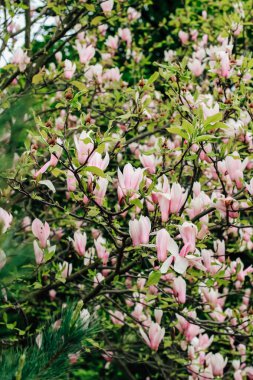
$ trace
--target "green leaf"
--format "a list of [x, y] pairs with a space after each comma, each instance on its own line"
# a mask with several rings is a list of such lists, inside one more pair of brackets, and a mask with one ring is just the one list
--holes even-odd
[[185, 119], [184, 119], [182, 123], [182, 126], [184, 130], [186, 130], [190, 137], [192, 135], [194, 131], [194, 127], [190, 122]]
[[129, 204], [134, 205], [141, 209], [143, 208], [143, 205], [141, 201], [139, 200], [141, 199], [134, 199], [129, 202], [131, 203]]
[[50, 180], [43, 180], [39, 181], [39, 185], [40, 184], [47, 186], [54, 194], [56, 191], [56, 190], [53, 184]]
[[162, 275], [159, 271], [153, 271], [150, 275], [146, 285], [149, 286], [158, 284], [159, 281]]
[[189, 139], [189, 137], [187, 133], [185, 133], [187, 132], [178, 127], [170, 127], [166, 129], [168, 130], [167, 131], [174, 134], [178, 135], [187, 140]]
[[93, 25], [95, 26], [101, 23], [104, 19], [104, 17], [100, 16], [95, 17], [93, 20], [92, 18], [91, 25]]
[[84, 4], [84, 6], [88, 11], [93, 12], [95, 11], [95, 6], [92, 4], [86, 4], [88, 3]]
[[50, 247], [49, 247], [47, 251], [44, 256], [44, 258], [45, 262], [49, 261], [54, 255], [55, 253], [56, 247], [55, 245]]
[[106, 176], [104, 172], [99, 168], [95, 166], [89, 166], [85, 167], [83, 171], [87, 172], [85, 171], [91, 172], [91, 173], [103, 178], [106, 178]]
[[203, 136], [198, 136], [195, 141], [197, 142], [208, 141], [212, 141], [210, 140], [214, 141], [217, 140], [217, 136], [209, 135], [201, 135]]
[[70, 83], [78, 89], [78, 90], [87, 92], [88, 90], [84, 83], [83, 83], [79, 81], [73, 81]]
[[211, 123], [214, 123], [222, 120], [223, 118], [223, 114], [224, 113], [220, 112], [207, 118], [204, 122], [204, 127]]
[[159, 72], [158, 71], [156, 72], [148, 79], [147, 84], [151, 84], [155, 82], [158, 78], [159, 76]]
[[43, 73], [41, 72], [37, 73], [39, 74], [34, 75], [32, 79], [32, 83], [36, 85], [37, 84], [41, 83], [43, 80]]

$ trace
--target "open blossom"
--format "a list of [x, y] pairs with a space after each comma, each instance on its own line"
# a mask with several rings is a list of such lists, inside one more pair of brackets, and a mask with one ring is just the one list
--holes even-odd
[[179, 226], [179, 228], [180, 234], [183, 240], [185, 249], [184, 252], [194, 252], [196, 248], [196, 239], [198, 231], [197, 227], [192, 223], [186, 222], [184, 222], [182, 226]]
[[95, 64], [97, 65], [92, 65], [88, 67], [88, 68], [85, 72], [85, 76], [89, 82], [90, 81], [94, 80], [97, 81], [98, 83], [102, 83], [102, 76], [103, 66], [99, 64]]
[[156, 241], [157, 257], [159, 261], [163, 262], [167, 259], [168, 253], [168, 252], [172, 253], [174, 251], [178, 249], [177, 245], [174, 240], [171, 238], [169, 233], [164, 229], [162, 229], [157, 232]]
[[184, 245], [179, 253], [179, 247], [175, 241], [169, 244], [169, 251], [171, 254], [163, 263], [159, 271], [163, 274], [167, 272], [173, 261], [175, 262], [173, 268], [177, 273], [181, 274], [185, 273], [186, 269], [190, 266], [191, 267], [196, 267], [197, 269], [205, 271], [206, 269], [201, 262], [202, 259], [198, 250], [196, 250], [195, 243], [196, 237], [198, 232], [197, 227], [193, 224], [188, 222], [184, 222], [182, 226], [179, 227], [181, 237], [183, 238]]
[[119, 38], [116, 34], [116, 36], [112, 37], [114, 36], [109, 36], [106, 41], [105, 44], [107, 47], [113, 50], [117, 50], [118, 48]]
[[79, 56], [80, 61], [82, 64], [86, 64], [94, 57], [95, 53], [95, 48], [91, 45], [82, 45], [77, 39], [76, 44], [77, 49]]
[[128, 18], [130, 21], [139, 19], [141, 17], [141, 13], [139, 12], [135, 9], [131, 7], [129, 7], [127, 11], [128, 17]]
[[149, 218], [147, 217], [141, 216], [139, 220], [135, 219], [130, 221], [129, 224], [129, 232], [134, 246], [137, 246], [141, 244], [148, 244], [149, 240], [149, 236], [151, 229], [151, 223]]
[[101, 236], [99, 236], [94, 242], [98, 258], [102, 260], [104, 265], [106, 265], [108, 261], [109, 257], [109, 252], [107, 251], [106, 244], [106, 240]]
[[163, 339], [165, 334], [165, 329], [161, 327], [158, 323], [152, 322], [150, 326], [148, 331], [148, 335], [145, 333], [143, 329], [140, 329], [140, 332], [145, 342], [152, 350], [157, 351], [159, 347], [159, 346]]
[[70, 80], [73, 76], [76, 70], [76, 64], [71, 62], [70, 60], [66, 59], [64, 62], [64, 75], [67, 80]]
[[114, 324], [119, 326], [123, 326], [124, 324], [124, 315], [121, 311], [117, 310], [113, 312], [111, 310], [110, 315], [110, 317], [113, 323]]
[[142, 154], [144, 155], [140, 155], [139, 158], [144, 168], [147, 169], [150, 174], [155, 174], [157, 166], [161, 163], [162, 159], [162, 158], [157, 159], [154, 154], [148, 155]]
[[179, 37], [181, 42], [183, 45], [187, 43], [189, 39], [189, 34], [181, 30], [180, 30], [178, 34]]
[[218, 57], [220, 64], [220, 69], [218, 71], [219, 75], [220, 75], [225, 78], [227, 78], [229, 76], [230, 72], [230, 61], [228, 53], [221, 51], [223, 52], [219, 52]]
[[69, 192], [74, 191], [76, 190], [77, 182], [76, 178], [75, 177], [75, 176], [72, 171], [68, 170], [67, 175], [67, 189]]
[[238, 152], [234, 152], [231, 156], [227, 156], [225, 160], [225, 163], [228, 174], [230, 176], [231, 180], [236, 182], [236, 185], [239, 190], [242, 186], [243, 172], [248, 162], [248, 161], [247, 157], [242, 163], [240, 157], [240, 156]]
[[101, 154], [97, 152], [94, 152], [90, 157], [88, 160], [88, 165], [90, 166], [94, 166], [102, 170], [105, 170], [109, 164], [110, 158], [109, 159], [109, 155], [106, 151], [105, 157], [103, 159]]
[[114, 3], [114, 0], [106, 0], [108, 1], [104, 1], [100, 4], [102, 9], [105, 14], [112, 11]]
[[183, 305], [186, 301], [186, 283], [184, 279], [180, 276], [178, 277], [176, 277], [173, 281], [173, 293], [176, 298], [180, 304], [181, 302]]
[[94, 197], [95, 197], [95, 201], [101, 206], [103, 202], [107, 189], [108, 184], [108, 180], [105, 178], [100, 178], [96, 181], [96, 185], [93, 191]]
[[56, 152], [51, 154], [50, 159], [50, 160], [43, 165], [39, 170], [35, 172], [34, 177], [36, 178], [40, 175], [46, 172], [49, 167], [55, 167], [57, 164], [60, 157], [62, 153], [62, 149], [61, 148]]
[[11, 224], [13, 218], [11, 214], [10, 214], [5, 210], [2, 208], [0, 208], [0, 233], [4, 234], [7, 231]]
[[85, 163], [93, 151], [94, 147], [94, 142], [86, 131], [82, 131], [82, 132], [78, 138], [75, 134], [74, 139], [74, 140], [76, 148], [78, 161], [81, 165]]
[[193, 59], [188, 62], [188, 67], [191, 72], [197, 77], [201, 75], [202, 75], [203, 71], [204, 71], [205, 65], [201, 64], [200, 60], [198, 59]]
[[214, 353], [210, 353], [207, 355], [207, 359], [206, 360], [208, 364], [209, 362], [211, 366], [213, 371], [213, 375], [216, 376], [223, 376], [224, 369], [226, 366], [228, 359], [226, 358], [224, 359], [222, 355], [220, 353], [212, 354]]
[[86, 249], [87, 237], [85, 231], [83, 234], [79, 231], [77, 231], [74, 233], [73, 246], [75, 250], [79, 256], [84, 256], [85, 254]]
[[36, 218], [32, 223], [32, 232], [37, 239], [39, 240], [41, 248], [46, 248], [48, 239], [50, 234], [50, 228], [47, 222], [46, 221], [44, 225], [39, 219]]
[[129, 28], [121, 28], [118, 30], [118, 34], [121, 39], [127, 43], [127, 47], [130, 47], [131, 45], [132, 39], [131, 32]]
[[121, 172], [119, 168], [118, 169], [118, 197], [119, 201], [125, 196], [131, 196], [136, 193], [138, 192], [140, 184], [143, 178], [143, 169], [139, 168], [136, 169], [129, 163], [124, 166], [123, 173]]
[[107, 81], [116, 82], [120, 81], [121, 77], [121, 76], [118, 66], [117, 68], [113, 68], [105, 70], [104, 74], [103, 75], [103, 80]]
[[65, 261], [63, 263], [59, 263], [59, 270], [60, 268], [62, 278], [63, 278], [67, 279], [66, 278], [71, 275], [72, 269], [72, 264]]
[[18, 48], [14, 53], [12, 60], [13, 65], [14, 64], [17, 64], [19, 67], [20, 72], [24, 72], [26, 68], [26, 66], [30, 63], [30, 59], [27, 54], [27, 52], [25, 52], [20, 48]]
[[187, 194], [181, 186], [181, 185], [177, 183], [173, 183], [170, 190], [169, 185], [168, 188], [166, 192], [158, 192], [157, 195], [159, 206], [161, 213], [161, 217], [163, 222], [167, 221], [170, 214], [177, 214], [180, 210], [184, 203], [187, 197]]
[[35, 261], [37, 265], [39, 265], [43, 263], [44, 261], [44, 253], [43, 251], [39, 246], [36, 240], [35, 239], [33, 243], [34, 249]]

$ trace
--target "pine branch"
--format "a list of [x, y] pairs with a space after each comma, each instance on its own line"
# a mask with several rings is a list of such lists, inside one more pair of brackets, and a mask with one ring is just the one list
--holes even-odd
[[63, 309], [60, 320], [52, 319], [49, 325], [43, 329], [41, 336], [41, 340], [40, 344], [33, 343], [30, 347], [25, 348], [24, 350], [18, 349], [14, 349], [2, 352], [0, 359], [0, 380], [19, 380], [64, 379], [70, 366], [69, 355], [74, 354], [82, 350], [82, 345], [89, 345], [87, 340], [94, 336], [98, 330], [96, 323], [90, 324], [90, 318], [89, 314], [84, 318], [80, 315], [82, 304], [79, 303], [75, 306], [68, 306]]

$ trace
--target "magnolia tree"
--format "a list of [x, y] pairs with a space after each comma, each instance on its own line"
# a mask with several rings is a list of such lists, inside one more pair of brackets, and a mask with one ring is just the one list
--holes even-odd
[[152, 1], [90, 0], [16, 2], [10, 0], [1, 3], [2, 66], [0, 76], [2, 162], [1, 173], [1, 249], [0, 253], [1, 299], [0, 307], [1, 339], [1, 379], [66, 379], [68, 371], [73, 379], [115, 378], [120, 379], [233, 379], [253, 379], [252, 238], [253, 155], [252, 40], [252, 1], [186, 1], [171, 15], [160, 15], [159, 22], [154, 18]]

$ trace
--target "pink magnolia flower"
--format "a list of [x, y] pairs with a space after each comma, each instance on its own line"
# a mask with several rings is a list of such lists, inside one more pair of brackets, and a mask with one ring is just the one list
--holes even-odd
[[222, 217], [226, 217], [228, 211], [228, 214], [230, 218], [234, 218], [238, 217], [238, 215], [239, 203], [231, 197], [230, 196], [226, 197], [222, 194], [213, 194], [212, 197], [214, 201], [212, 204], [216, 209], [220, 211]]
[[50, 228], [47, 222], [45, 222], [44, 226], [43, 224], [40, 220], [36, 218], [32, 223], [32, 232], [37, 239], [39, 240], [41, 248], [46, 248], [48, 239], [50, 234]]
[[98, 26], [98, 31], [102, 34], [100, 35], [105, 36], [106, 34], [107, 28], [108, 30], [108, 25], [106, 24], [102, 24]]
[[85, 255], [87, 239], [87, 236], [85, 232], [83, 234], [79, 231], [77, 231], [74, 233], [73, 246], [75, 250], [79, 256], [83, 256]]
[[148, 335], [145, 333], [143, 329], [140, 329], [140, 332], [145, 342], [152, 350], [157, 351], [162, 340], [163, 340], [165, 333], [165, 329], [161, 327], [158, 323], [152, 322], [150, 326], [148, 331]]
[[188, 67], [191, 72], [197, 77], [201, 75], [202, 75], [203, 71], [204, 71], [205, 65], [202, 65], [200, 61], [200, 60], [195, 58], [195, 59], [190, 60], [188, 63]]
[[50, 289], [49, 293], [50, 301], [53, 301], [56, 297], [57, 293], [55, 289]]
[[159, 261], [164, 262], [167, 258], [167, 256], [168, 252], [172, 252], [178, 249], [177, 245], [173, 239], [170, 236], [166, 229], [163, 229], [159, 230], [156, 237], [156, 241], [157, 257]]
[[149, 240], [149, 236], [151, 229], [151, 223], [149, 218], [147, 217], [141, 216], [139, 220], [135, 219], [130, 221], [129, 224], [129, 233], [132, 239], [133, 245], [137, 246], [141, 244], [148, 244]]
[[180, 40], [183, 45], [187, 44], [187, 43], [189, 39], [189, 34], [181, 30], [180, 30], [178, 34]]
[[163, 311], [159, 309], [155, 309], [154, 314], [156, 322], [156, 324], [157, 322], [160, 326], [162, 318], [163, 314]]
[[97, 65], [92, 65], [88, 67], [88, 68], [85, 72], [85, 77], [86, 77], [88, 81], [96, 80], [98, 83], [102, 83], [102, 78], [103, 66], [99, 64], [95, 64]]
[[82, 45], [77, 39], [76, 44], [77, 49], [79, 56], [80, 61], [82, 64], [86, 64], [94, 57], [95, 53], [95, 48], [91, 45]]
[[67, 189], [69, 192], [77, 190], [76, 189], [77, 185], [77, 181], [72, 171], [68, 170], [67, 175]]
[[213, 354], [214, 353], [209, 353], [207, 356], [206, 361], [209, 365], [209, 362], [211, 366], [213, 371], [213, 375], [216, 376], [223, 376], [224, 369], [226, 366], [228, 360], [226, 357], [224, 360], [223, 356], [219, 353]]
[[24, 72], [26, 68], [26, 66], [30, 63], [30, 59], [27, 54], [27, 52], [25, 52], [20, 48], [18, 48], [14, 53], [12, 60], [13, 65], [14, 64], [17, 64], [19, 67], [20, 72]]
[[94, 242], [97, 253], [98, 258], [102, 260], [104, 265], [106, 265], [108, 261], [109, 255], [109, 253], [106, 248], [106, 240], [101, 236], [99, 236]]
[[[174, 260], [174, 265], [173, 269], [179, 274], [183, 274], [189, 266], [195, 267], [198, 269], [205, 271], [206, 269], [201, 263], [202, 259], [198, 250], [195, 250], [195, 241], [198, 231], [196, 226], [189, 222], [185, 222], [182, 226], [179, 227], [181, 236], [182, 236], [184, 242], [185, 243], [179, 254], [179, 248], [176, 242], [172, 244], [170, 242], [169, 250], [172, 255], [166, 259], [160, 269], [160, 272], [163, 274], [167, 273], [168, 269]], [[195, 252], [195, 254], [189, 254], [189, 252]]]
[[62, 62], [62, 52], [59, 51], [55, 53], [55, 57], [58, 63]]
[[63, 278], [67, 279], [66, 278], [71, 275], [72, 269], [72, 264], [67, 262], [67, 261], [62, 262], [64, 263], [59, 263], [59, 267], [61, 272], [62, 279]]
[[7, 231], [11, 224], [13, 218], [11, 214], [10, 214], [5, 210], [2, 208], [0, 208], [0, 233], [4, 234]]
[[243, 162], [241, 162], [239, 153], [238, 152], [234, 152], [231, 156], [227, 156], [225, 160], [225, 163], [227, 171], [231, 180], [236, 182], [236, 185], [238, 189], [242, 188], [243, 172], [248, 162], [248, 161], [247, 157]]
[[100, 153], [96, 152], [94, 152], [90, 157], [88, 160], [88, 164], [89, 166], [93, 166], [98, 168], [102, 170], [104, 170], [106, 169], [108, 165], [110, 160], [109, 155], [106, 151], [106, 153], [104, 158], [102, 158], [102, 156]]
[[119, 168], [118, 169], [118, 198], [120, 202], [122, 198], [123, 197], [128, 196], [132, 196], [138, 192], [140, 184], [143, 178], [143, 169], [140, 168], [136, 169], [129, 163], [124, 166], [123, 173], [121, 172]]
[[37, 265], [39, 265], [43, 263], [44, 261], [44, 253], [43, 251], [39, 246], [36, 240], [35, 239], [33, 243], [34, 249], [35, 261]]
[[136, 20], [140, 18], [141, 16], [140, 12], [139, 12], [135, 9], [131, 7], [129, 7], [127, 11], [129, 21]]
[[129, 28], [121, 28], [118, 30], [118, 34], [121, 39], [127, 43], [127, 44], [128, 49], [131, 45], [132, 39], [131, 32]]
[[164, 222], [168, 221], [168, 218], [170, 214], [177, 214], [180, 210], [184, 203], [187, 197], [187, 194], [181, 186], [177, 183], [173, 183], [171, 189], [170, 189], [169, 185], [168, 188], [166, 192], [158, 192], [157, 195], [162, 221]]
[[141, 163], [145, 169], [147, 169], [150, 174], [155, 174], [156, 170], [158, 164], [161, 163], [162, 159], [162, 158], [157, 159], [154, 154], [148, 155], [147, 155], [143, 154], [145, 155], [140, 155], [139, 158], [141, 162]]
[[186, 222], [184, 222], [182, 226], [179, 226], [179, 231], [181, 236], [184, 243], [184, 247], [183, 248], [184, 250], [184, 254], [190, 252], [194, 252], [196, 248], [196, 239], [198, 231], [197, 227], [192, 223]]
[[202, 102], [200, 105], [203, 111], [203, 116], [205, 121], [208, 117], [216, 115], [218, 112], [219, 114], [219, 104], [217, 103], [213, 104], [215, 105], [209, 106], [209, 105]]
[[218, 56], [220, 63], [220, 68], [218, 72], [222, 77], [227, 78], [229, 76], [230, 72], [230, 61], [229, 56], [227, 52], [221, 51]]
[[35, 172], [34, 177], [36, 178], [40, 175], [46, 172], [47, 170], [50, 166], [55, 167], [57, 164], [61, 154], [61, 151], [58, 152], [54, 154], [51, 154], [50, 160], [43, 165], [39, 170]]
[[107, 47], [114, 51], [118, 49], [119, 38], [116, 34], [116, 36], [112, 37], [114, 36], [109, 36], [106, 41], [105, 44]]
[[113, 312], [111, 310], [110, 315], [110, 317], [113, 323], [114, 324], [119, 326], [123, 326], [124, 324], [124, 315], [121, 311], [117, 310]]
[[93, 141], [87, 132], [84, 131], [80, 134], [79, 139], [75, 134], [74, 139], [75, 144], [76, 148], [78, 161], [82, 166], [85, 163], [92, 152], [94, 148], [94, 143]]
[[106, 0], [108, 1], [104, 1], [100, 4], [102, 9], [105, 14], [112, 11], [114, 3], [114, 0]]
[[101, 206], [103, 202], [107, 189], [108, 184], [108, 180], [106, 178], [102, 178], [100, 176], [96, 182], [96, 185], [94, 191], [93, 189], [94, 198], [95, 196], [95, 201]]
[[120, 81], [121, 77], [121, 75], [118, 67], [116, 68], [107, 69], [103, 75], [103, 80], [107, 81], [116, 82]]
[[67, 80], [70, 80], [73, 76], [76, 70], [76, 64], [71, 62], [70, 60], [66, 59], [64, 62], [64, 75]]
[[180, 304], [181, 302], [183, 305], [186, 301], [186, 283], [184, 279], [180, 276], [178, 277], [176, 277], [173, 281], [173, 293], [176, 298]]
[[31, 229], [31, 218], [29, 216], [25, 216], [22, 221], [22, 228], [25, 230], [23, 231], [29, 232]]

